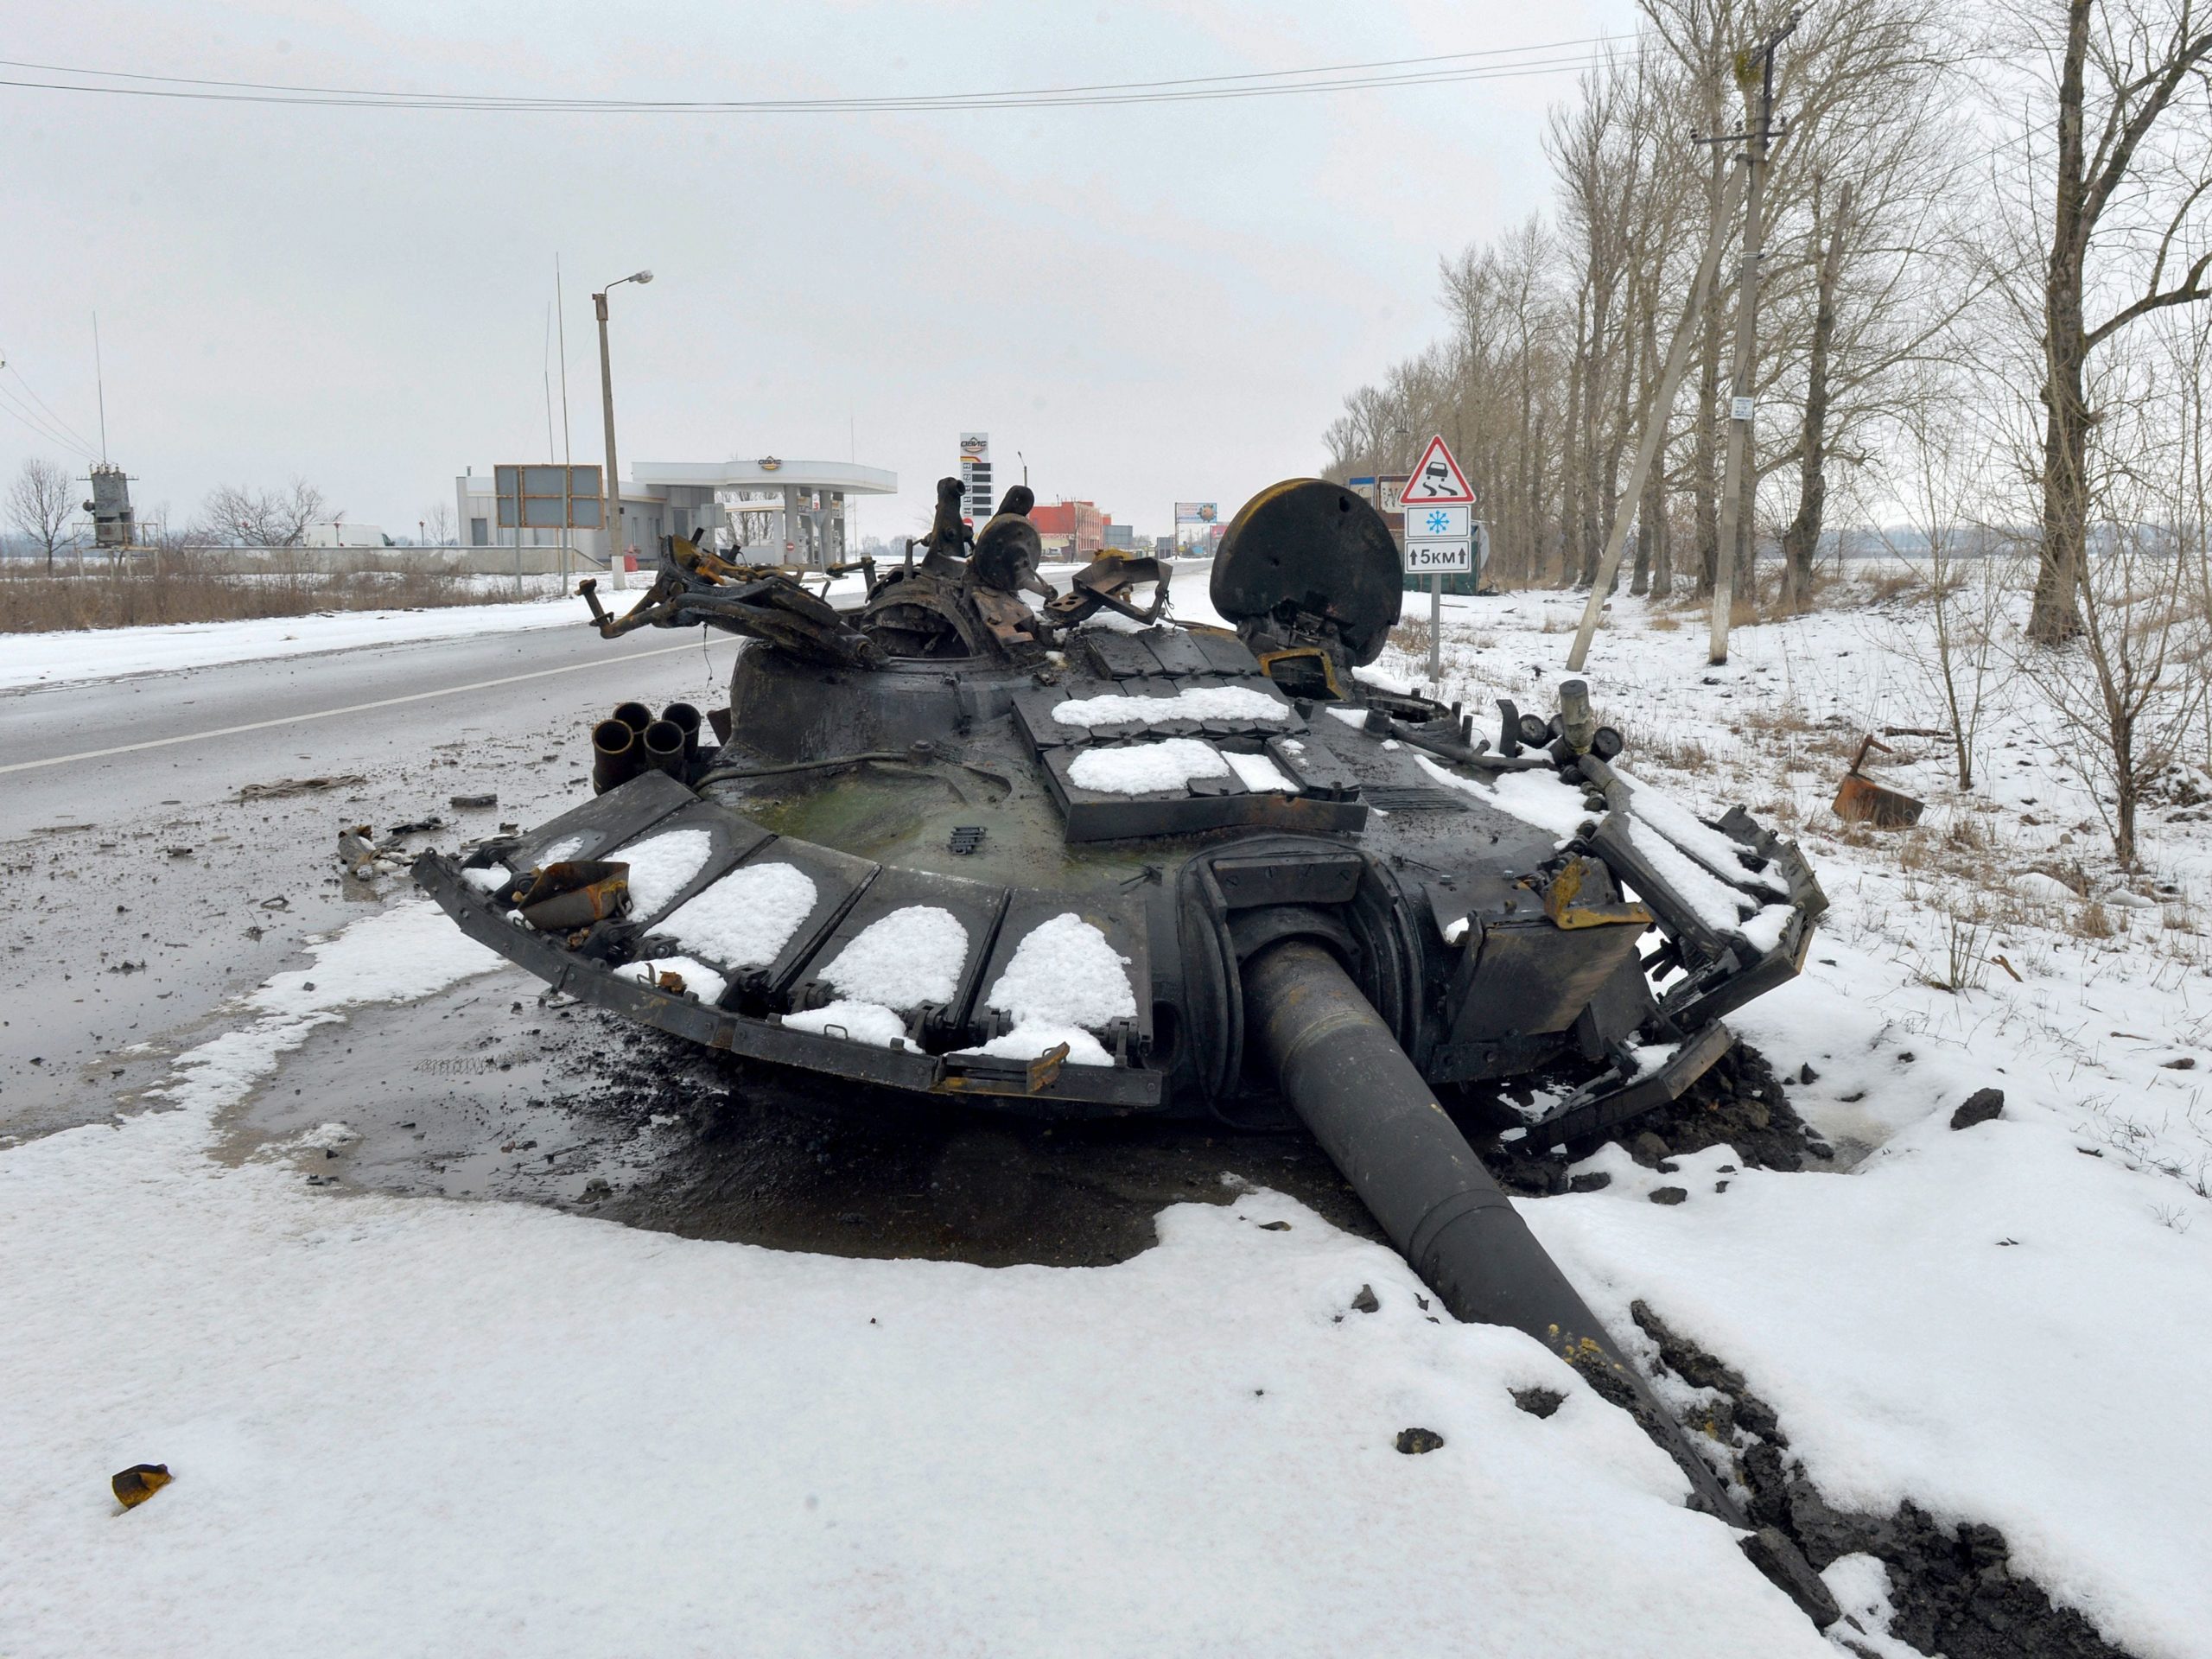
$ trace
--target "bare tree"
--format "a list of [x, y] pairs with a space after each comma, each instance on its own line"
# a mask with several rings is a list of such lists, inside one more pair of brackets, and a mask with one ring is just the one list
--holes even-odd
[[[1737, 506], [1736, 587], [1747, 594], [1757, 544], [1749, 526], [1787, 512], [1758, 513], [1756, 493], [1770, 480], [1800, 473], [1797, 508], [1813, 497], [1816, 519], [1834, 480], [1830, 467], [1858, 468], [1869, 460], [1865, 440], [1894, 412], [1891, 370], [1924, 351], [1936, 325], [1956, 312], [1967, 285], [1946, 276], [1947, 196], [1957, 167], [1959, 120], [1945, 112], [1951, 68], [1960, 48], [1936, 0], [1834, 0], [1807, 10], [1777, 60], [1777, 99], [1789, 127], [1770, 149], [1764, 212], [1767, 258], [1759, 283], [1759, 355], [1752, 390], [1760, 412]], [[1740, 115], [1727, 99], [1737, 52], [1798, 7], [1766, 0], [1639, 0], [1659, 43], [1708, 92], [1700, 130], [1710, 134]], [[1721, 327], [1734, 310], [1732, 276], [1706, 314], [1693, 418], [1694, 447], [1690, 480], [1700, 522], [1700, 588], [1709, 588], [1717, 556]], [[1853, 198], [1839, 264], [1827, 283], [1830, 311], [1815, 442], [1781, 411], [1814, 407], [1809, 382], [1832, 228], [1821, 211], [1845, 184]], [[1714, 148], [1709, 198], [1719, 195], [1722, 149]], [[1808, 459], [1818, 476], [1801, 477]]]
[[[1664, 599], [1671, 588], [1671, 563], [1667, 544], [1664, 467], [1654, 465], [1648, 472], [1637, 510], [1637, 538], [1630, 593]], [[1656, 340], [1656, 317], [1655, 308], [1645, 307], [1642, 316], [1642, 335], [1638, 353], [1637, 408], [1648, 408], [1656, 393], [1661, 371]]]
[[2150, 790], [2184, 753], [2212, 687], [2212, 619], [2202, 601], [2212, 583], [2203, 569], [2205, 451], [2212, 440], [2202, 385], [2212, 344], [2207, 325], [2185, 329], [2168, 323], [2146, 331], [2133, 387], [2127, 397], [2107, 397], [2101, 411], [2099, 448], [2127, 457], [2125, 467], [2094, 467], [2082, 556], [2073, 563], [2075, 633], [2063, 641], [2031, 645], [2022, 660], [2049, 697], [2066, 757], [2082, 769], [2120, 864], [2133, 868], [2139, 856], [2138, 814]]
[[427, 511], [423, 519], [426, 539], [429, 544], [441, 547], [454, 544], [454, 514], [449, 504], [440, 502]]
[[1576, 268], [1576, 325], [1568, 389], [1567, 474], [1571, 499], [1562, 549], [1561, 583], [1587, 584], [1592, 579], [1613, 511], [1620, 458], [1628, 440], [1629, 395], [1634, 376], [1637, 330], [1636, 313], [1646, 280], [1641, 268], [1646, 246], [1664, 245], [1664, 197], [1655, 176], [1662, 92], [1654, 60], [1640, 54], [1624, 61], [1616, 58], [1583, 78], [1578, 103], [1552, 111], [1546, 148], [1559, 181], [1560, 236]]
[[2001, 701], [2012, 672], [2005, 616], [2016, 561], [2006, 550], [2007, 538], [1977, 522], [1988, 495], [1989, 447], [1961, 407], [1962, 387], [1922, 376], [1903, 406], [1893, 455], [1896, 496], [1904, 511], [1907, 534], [1902, 542], [1885, 530], [1881, 537], [1891, 552], [1924, 567], [1928, 583], [1928, 630], [1908, 628], [1897, 640], [1948, 717], [1959, 789], [1973, 790], [1985, 715]]
[[2020, 306], [2037, 333], [2044, 428], [2036, 465], [2042, 531], [2031, 636], [2046, 645], [2070, 637], [2085, 625], [2078, 609], [2093, 496], [2091, 435], [2102, 416], [2092, 396], [2092, 355], [2152, 312], [2212, 297], [2212, 246], [2203, 245], [2212, 212], [2212, 20], [2196, 0], [2065, 0], [2060, 33], [2030, 42], [2056, 61], [2042, 111], [2051, 122], [2050, 146], [2029, 149], [2030, 191], [2048, 199], [2039, 307]]
[[[1800, 491], [1796, 514], [1783, 535], [1785, 608], [1803, 610], [1811, 604], [1813, 566], [1822, 528], [1827, 493], [1826, 445], [1830, 394], [1829, 366], [1835, 331], [1837, 288], [1850, 219], [1853, 185], [1847, 181], [1838, 194], [1821, 257], [1814, 326], [1807, 365], [1804, 409], [1799, 454]], [[1817, 243], [1822, 233], [1820, 197], [1815, 191], [1815, 237]]]
[[[1722, 345], [1729, 296], [1713, 296], [1695, 343], [1700, 369], [1662, 412], [1667, 441], [1637, 503], [1621, 503], [1622, 476], [1655, 391], [1658, 363], [1728, 176], [1726, 145], [1701, 149], [1689, 140], [1733, 125], [1736, 51], [1779, 20], [1785, 0], [1639, 0], [1646, 24], [1640, 47], [1589, 72], [1549, 122], [1546, 149], [1555, 179], [1557, 215], [1446, 260], [1442, 275], [1452, 334], [1353, 393], [1326, 435], [1332, 471], [1341, 476], [1406, 465], [1406, 435], [1440, 430], [1452, 439], [1493, 525], [1496, 569], [1503, 579], [1586, 582], [1616, 514], [1626, 504], [1639, 524], [1633, 589], [1667, 591], [1677, 570], [1710, 588], [1717, 532]], [[1867, 467], [1897, 410], [1898, 369], [1950, 348], [1943, 334], [1972, 283], [1948, 276], [1960, 154], [1942, 79], [1953, 51], [1940, 0], [1823, 0], [1792, 37], [1777, 89], [1790, 123], [1768, 179], [1769, 269], [1761, 286], [1760, 431], [1742, 483], [1762, 524], [1791, 518], [1809, 563], [1833, 490]], [[1745, 535], [1733, 552], [1740, 565], [1756, 542]]]
[[207, 543], [266, 547], [297, 547], [304, 542], [307, 531], [313, 524], [342, 518], [342, 513], [327, 512], [322, 492], [302, 478], [296, 477], [282, 490], [258, 490], [224, 484], [210, 493], [203, 505], [195, 538]]
[[2023, 664], [2043, 683], [2056, 715], [2066, 756], [2080, 766], [2121, 866], [2134, 868], [2139, 857], [2139, 816], [2147, 789], [2174, 764], [2193, 729], [2212, 671], [2189, 567], [2168, 526], [2138, 523], [2109, 524], [2094, 556], [2076, 562], [2076, 634], [2057, 648], [2037, 647]]
[[48, 574], [53, 573], [57, 552], [75, 548], [79, 538], [70, 523], [76, 506], [71, 477], [66, 468], [38, 457], [27, 458], [8, 492], [7, 508], [9, 521], [43, 552]]

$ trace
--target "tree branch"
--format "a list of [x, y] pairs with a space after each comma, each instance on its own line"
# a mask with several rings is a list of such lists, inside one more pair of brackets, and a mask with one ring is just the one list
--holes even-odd
[[2148, 293], [2085, 335], [2084, 350], [2092, 349], [2110, 335], [2141, 316], [2155, 310], [2212, 297], [2212, 289], [2204, 285], [2203, 278], [2212, 268], [2212, 252], [2206, 253], [2191, 266], [2181, 286], [2164, 292]]
[[2114, 116], [2136, 91], [2150, 87], [2144, 103], [2113, 138], [2109, 122], [2106, 133], [2113, 146], [2107, 151], [2101, 142], [2101, 167], [2086, 191], [2081, 216], [2086, 224], [2095, 224], [2113, 194], [2123, 181], [2140, 142], [2164, 111], [2175, 91], [2198, 61], [2212, 54], [2212, 30], [2177, 43], [2175, 54], [2154, 80], [2150, 73], [2115, 92]]

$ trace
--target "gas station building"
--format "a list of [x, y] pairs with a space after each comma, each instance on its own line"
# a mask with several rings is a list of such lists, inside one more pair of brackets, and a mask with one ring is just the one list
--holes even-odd
[[[614, 548], [651, 554], [663, 535], [677, 534], [727, 552], [741, 548], [753, 562], [812, 568], [842, 563], [859, 541], [852, 529], [853, 505], [860, 497], [896, 493], [896, 473], [855, 463], [784, 459], [771, 455], [747, 461], [635, 461], [620, 489], [620, 538]], [[501, 528], [493, 472], [477, 475], [472, 469], [456, 480], [459, 540], [464, 548], [513, 547], [518, 531]], [[567, 543], [595, 563], [605, 564], [610, 550], [602, 531], [581, 529], [567, 531]], [[523, 548], [556, 548], [563, 538], [559, 531], [521, 531]]]

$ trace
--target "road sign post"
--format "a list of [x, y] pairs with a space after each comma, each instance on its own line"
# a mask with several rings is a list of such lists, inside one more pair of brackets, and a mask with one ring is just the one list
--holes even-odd
[[[1441, 591], [1446, 575], [1469, 573], [1473, 567], [1471, 534], [1464, 534], [1455, 540], [1408, 537], [1405, 551], [1405, 567], [1408, 575], [1427, 575], [1431, 594], [1429, 681], [1440, 687]], [[1408, 517], [1409, 525], [1415, 518], [1427, 518], [1426, 511]]]
[[1444, 575], [1469, 572], [1471, 562], [1473, 491], [1465, 474], [1440, 434], [1432, 437], [1400, 490], [1400, 504], [1405, 524], [1405, 568], [1408, 574], [1430, 576], [1429, 681], [1441, 696], [1441, 596]]

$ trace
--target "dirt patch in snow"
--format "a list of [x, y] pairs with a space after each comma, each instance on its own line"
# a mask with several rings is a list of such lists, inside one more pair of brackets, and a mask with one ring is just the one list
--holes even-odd
[[[289, 1156], [318, 1187], [544, 1204], [655, 1230], [849, 1256], [944, 1258], [985, 1264], [1107, 1265], [1151, 1249], [1158, 1212], [1178, 1201], [1230, 1202], [1249, 1184], [1294, 1195], [1342, 1229], [1368, 1238], [1381, 1236], [1357, 1198], [1304, 1130], [1242, 1135], [1202, 1122], [1139, 1120], [1080, 1126], [1029, 1122], [732, 1059], [551, 995], [518, 970], [501, 970], [409, 1007], [364, 1008], [310, 1038], [251, 1100], [226, 1116], [226, 1154], [233, 1159]], [[334, 1120], [354, 1133], [342, 1147], [306, 1154], [293, 1144], [302, 1134]]]
[[1304, 1132], [1232, 1135], [1203, 1122], [1141, 1120], [1086, 1125], [1045, 1124], [937, 1106], [906, 1095], [775, 1068], [753, 1066], [652, 1033], [638, 1035], [620, 1068], [610, 1068], [594, 1109], [662, 1125], [661, 1135], [677, 1143], [649, 1175], [594, 1211], [607, 1218], [678, 1234], [853, 1255], [965, 1260], [982, 1265], [1096, 1266], [1124, 1261], [1154, 1244], [1157, 1211], [1177, 1201], [1229, 1202], [1248, 1182], [1293, 1195], [1342, 1229], [1373, 1239], [1380, 1231], [1324, 1154]]
[[1833, 1151], [1790, 1105], [1780, 1077], [1760, 1052], [1739, 1041], [1676, 1102], [1630, 1127], [1660, 1136], [1670, 1154], [1686, 1154], [1725, 1143], [1733, 1148], [1747, 1166], [1792, 1172], [1827, 1161]]
[[[1887, 1631], [1856, 1631], [1877, 1639], [1884, 1636], [1943, 1659], [2130, 1659], [2126, 1651], [2107, 1642], [2079, 1611], [2056, 1605], [2040, 1585], [2012, 1570], [2008, 1543], [1999, 1529], [1970, 1521], [1948, 1529], [1909, 1500], [1888, 1516], [1839, 1510], [1826, 1501], [1794, 1455], [1777, 1414], [1750, 1389], [1740, 1372], [1671, 1329], [1640, 1300], [1630, 1306], [1637, 1325], [1657, 1348], [1662, 1368], [1706, 1395], [1707, 1402], [1689, 1425], [1705, 1433], [1716, 1464], [1748, 1490], [1753, 1523], [1777, 1527], [1798, 1544], [1815, 1569], [1824, 1571], [1844, 1556], [1872, 1555], [1886, 1569], [1891, 1616]], [[1849, 1620], [1829, 1633], [1845, 1649], [1875, 1658], [1877, 1646], [1853, 1643]]]

